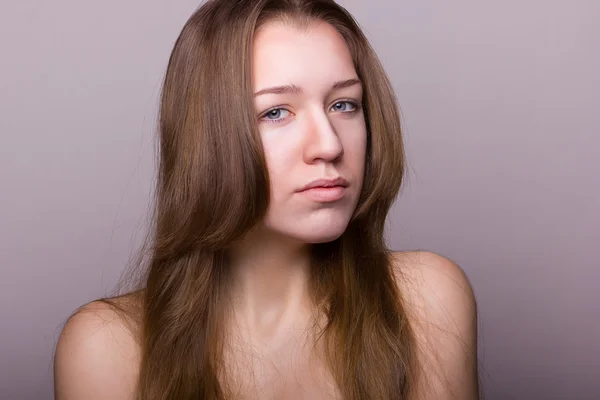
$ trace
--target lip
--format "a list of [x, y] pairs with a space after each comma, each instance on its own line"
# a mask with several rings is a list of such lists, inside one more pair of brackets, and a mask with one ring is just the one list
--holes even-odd
[[344, 188], [349, 186], [348, 181], [342, 177], [332, 178], [333, 179], [322, 178], [311, 181], [310, 183], [301, 188], [298, 192], [301, 192], [317, 188], [331, 188], [340, 187]]
[[310, 199], [316, 202], [323, 203], [328, 203], [335, 202], [342, 199], [346, 193], [346, 188], [341, 186], [334, 186], [332, 187], [316, 187], [305, 190], [299, 193], [300, 195], [305, 196]]
[[297, 191], [302, 195], [306, 196], [314, 201], [322, 203], [328, 203], [337, 201], [343, 198], [346, 193], [346, 189], [349, 185], [347, 180], [341, 177], [335, 178], [323, 178], [314, 180]]

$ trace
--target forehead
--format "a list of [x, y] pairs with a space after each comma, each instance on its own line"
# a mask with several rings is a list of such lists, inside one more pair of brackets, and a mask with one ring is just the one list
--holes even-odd
[[326, 22], [316, 21], [303, 28], [280, 22], [273, 22], [265, 25], [256, 33], [253, 52], [253, 82], [255, 90], [268, 86], [283, 84], [293, 84], [308, 88], [316, 88], [322, 85], [330, 87], [332, 83], [341, 79], [348, 79], [357, 77], [349, 48], [344, 39], [335, 28]]

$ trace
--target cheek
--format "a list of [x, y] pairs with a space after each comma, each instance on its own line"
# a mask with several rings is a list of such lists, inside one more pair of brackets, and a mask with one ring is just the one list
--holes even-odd
[[271, 199], [275, 200], [283, 196], [285, 192], [293, 189], [290, 185], [290, 177], [292, 177], [294, 169], [298, 162], [300, 150], [288, 141], [282, 140], [277, 140], [280, 138], [266, 137], [263, 140], [263, 145], [264, 153], [270, 180], [271, 195]]
[[356, 173], [360, 173], [364, 167], [367, 143], [367, 132], [364, 124], [355, 124], [346, 126], [345, 134], [342, 138], [342, 143], [344, 151], [345, 164]]
[[273, 166], [268, 167], [276, 170], [284, 164], [286, 160], [294, 156], [301, 154], [301, 145], [299, 135], [292, 130], [293, 124], [287, 124], [286, 126], [280, 127], [276, 126], [274, 127], [266, 126], [261, 128], [261, 140], [266, 160]]

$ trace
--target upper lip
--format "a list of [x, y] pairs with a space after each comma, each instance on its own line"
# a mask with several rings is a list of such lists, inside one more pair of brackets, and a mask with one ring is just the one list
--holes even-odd
[[336, 178], [322, 178], [314, 180], [300, 189], [299, 191], [303, 191], [314, 188], [321, 187], [326, 188], [338, 186], [347, 187], [348, 185], [348, 181], [340, 176]]

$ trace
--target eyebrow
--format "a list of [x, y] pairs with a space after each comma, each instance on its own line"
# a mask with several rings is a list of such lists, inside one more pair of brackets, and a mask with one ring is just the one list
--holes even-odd
[[[293, 85], [284, 85], [282, 86], [269, 87], [259, 91], [254, 94], [254, 98], [265, 94], [282, 94], [293, 93], [295, 94], [304, 92], [299, 86]], [[356, 85], [362, 85], [362, 82], [358, 79], [351, 79], [335, 82], [331, 90], [336, 90], [349, 87]]]

